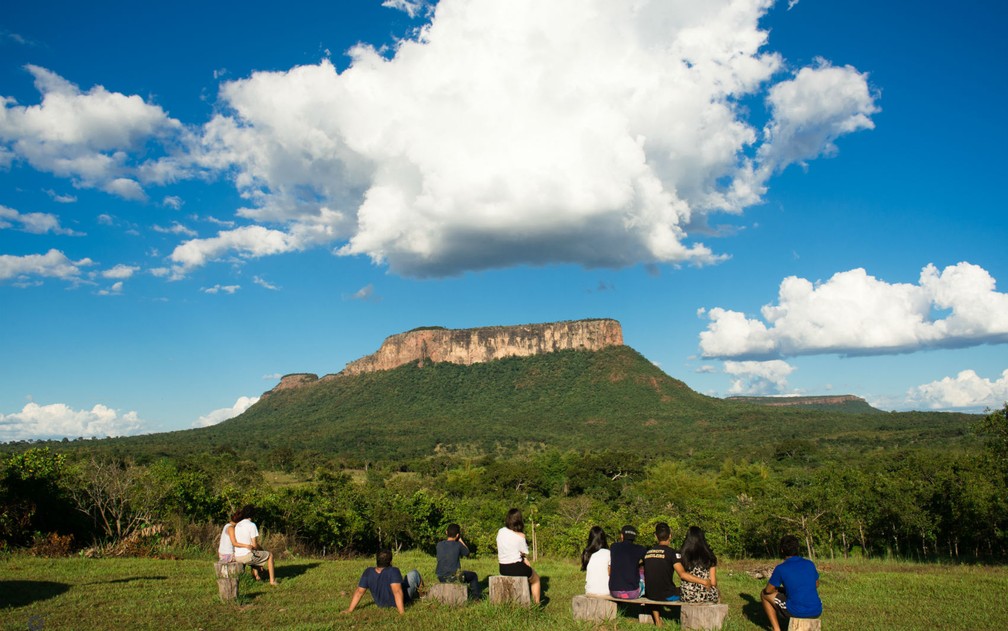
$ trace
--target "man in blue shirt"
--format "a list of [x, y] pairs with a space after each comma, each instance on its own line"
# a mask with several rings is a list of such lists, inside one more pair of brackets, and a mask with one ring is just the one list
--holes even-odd
[[794, 535], [785, 535], [780, 542], [780, 551], [785, 560], [775, 567], [768, 582], [762, 593], [763, 607], [769, 619], [773, 631], [781, 631], [779, 615], [786, 620], [791, 617], [798, 618], [817, 618], [822, 614], [823, 606], [817, 590], [819, 575], [813, 562], [800, 556], [800, 542]]
[[476, 600], [481, 599], [481, 591], [478, 576], [475, 572], [461, 570], [460, 557], [470, 555], [469, 549], [461, 537], [460, 526], [454, 523], [447, 526], [446, 539], [438, 542], [436, 546], [436, 555], [437, 563], [435, 573], [441, 583], [461, 581], [469, 584], [469, 597]]
[[392, 555], [391, 550], [383, 549], [376, 554], [376, 567], [370, 567], [365, 570], [360, 579], [358, 587], [353, 596], [350, 605], [343, 613], [349, 613], [353, 612], [365, 592], [369, 590], [376, 605], [383, 608], [395, 606], [400, 614], [405, 613], [405, 602], [415, 599], [422, 581], [417, 569], [411, 570], [404, 579], [399, 569], [391, 565]]

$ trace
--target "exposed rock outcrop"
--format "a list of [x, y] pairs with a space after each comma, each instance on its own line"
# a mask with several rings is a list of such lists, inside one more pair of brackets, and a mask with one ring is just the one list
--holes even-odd
[[596, 350], [624, 344], [620, 322], [610, 319], [593, 319], [551, 323], [464, 329], [422, 328], [388, 337], [377, 352], [347, 364], [341, 375], [353, 375], [391, 369], [408, 363], [443, 362], [468, 365], [509, 357], [523, 357], [564, 350]]
[[729, 400], [758, 404], [773, 407], [783, 407], [823, 405], [835, 406], [847, 403], [856, 403], [868, 405], [863, 398], [852, 395], [830, 395], [828, 396], [791, 396], [769, 397], [754, 397], [740, 396], [728, 397]]

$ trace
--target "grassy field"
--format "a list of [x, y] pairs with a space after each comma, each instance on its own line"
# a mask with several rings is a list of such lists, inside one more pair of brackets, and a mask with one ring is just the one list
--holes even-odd
[[[271, 587], [243, 575], [238, 603], [221, 603], [218, 598], [211, 560], [95, 559], [78, 558], [46, 559], [20, 555], [0, 555], [0, 629], [222, 629], [261, 627], [275, 629], [345, 629], [396, 628], [469, 630], [639, 628], [635, 619], [626, 618], [599, 626], [572, 621], [570, 597], [583, 591], [583, 575], [572, 560], [540, 560], [535, 566], [544, 578], [548, 603], [539, 610], [492, 606], [485, 601], [454, 610], [424, 600], [407, 610], [405, 621], [393, 610], [378, 610], [366, 595], [355, 614], [343, 615], [359, 575], [371, 560], [285, 559], [277, 565], [281, 586]], [[821, 592], [826, 608], [823, 619], [825, 629], [1008, 629], [1008, 567], [923, 565], [882, 562], [835, 562], [821, 561]], [[723, 601], [731, 607], [725, 629], [740, 630], [767, 628], [757, 596], [765, 581], [752, 578], [747, 570], [772, 566], [771, 562], [746, 561], [722, 564], [718, 575]], [[416, 567], [427, 579], [432, 578], [434, 558], [414, 551], [397, 555], [393, 563], [404, 570]], [[465, 566], [478, 572], [485, 586], [487, 574], [496, 573], [495, 558], [473, 560]], [[679, 628], [674, 617], [668, 628]]]

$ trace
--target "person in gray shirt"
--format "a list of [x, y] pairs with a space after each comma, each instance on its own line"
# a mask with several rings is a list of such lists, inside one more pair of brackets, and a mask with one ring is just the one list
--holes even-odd
[[478, 576], [475, 572], [461, 570], [460, 558], [469, 555], [470, 551], [461, 537], [461, 532], [459, 524], [451, 524], [447, 527], [446, 539], [438, 542], [436, 546], [436, 553], [437, 563], [435, 573], [440, 582], [463, 582], [469, 584], [469, 597], [477, 600], [481, 598], [481, 591]]

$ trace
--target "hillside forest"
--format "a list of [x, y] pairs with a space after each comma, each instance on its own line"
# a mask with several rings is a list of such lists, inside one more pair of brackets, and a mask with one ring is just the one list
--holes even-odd
[[[213, 428], [134, 438], [3, 445], [0, 466], [0, 549], [27, 549], [36, 554], [210, 556], [227, 515], [241, 505], [255, 504], [266, 546], [281, 555], [370, 555], [378, 548], [432, 550], [449, 523], [457, 522], [477, 554], [494, 554], [494, 536], [510, 506], [522, 508], [537, 556], [577, 557], [591, 525], [600, 525], [612, 536], [627, 522], [647, 534], [659, 520], [683, 534], [689, 525], [701, 525], [718, 556], [775, 558], [777, 540], [786, 531], [800, 536], [812, 558], [879, 557], [926, 560], [1000, 561], [1008, 551], [1008, 406], [982, 416], [786, 411], [709, 400], [628, 355], [573, 354], [546, 370], [539, 360], [483, 368], [391, 371], [382, 383], [365, 376], [358, 394], [350, 383], [328, 393], [330, 408], [320, 402], [321, 390], [269, 396], [244, 415]], [[490, 419], [506, 418], [512, 409], [531, 419], [518, 442], [492, 424], [486, 433], [470, 421], [471, 406], [495, 406]], [[552, 424], [556, 437], [535, 434], [544, 422], [526, 400], [554, 413], [581, 388], [610, 405], [568, 406], [574, 412]], [[383, 432], [367, 431], [376, 448], [346, 432], [359, 431], [361, 419], [342, 419], [358, 406], [382, 414]], [[611, 419], [629, 413], [664, 432], [662, 441], [620, 431]], [[424, 432], [416, 427], [416, 417], [435, 409], [447, 419]], [[463, 419], [464, 441], [442, 438], [452, 419]], [[729, 417], [747, 419], [738, 433], [718, 430]], [[292, 416], [315, 428], [301, 443]], [[228, 432], [252, 431], [256, 439], [227, 441]], [[656, 403], [648, 410], [634, 408], [649, 395]], [[545, 387], [558, 371], [566, 386]], [[567, 423], [580, 426], [581, 432], [557, 431]], [[784, 431], [804, 419], [803, 431]], [[385, 396], [387, 407], [366, 405]]]

